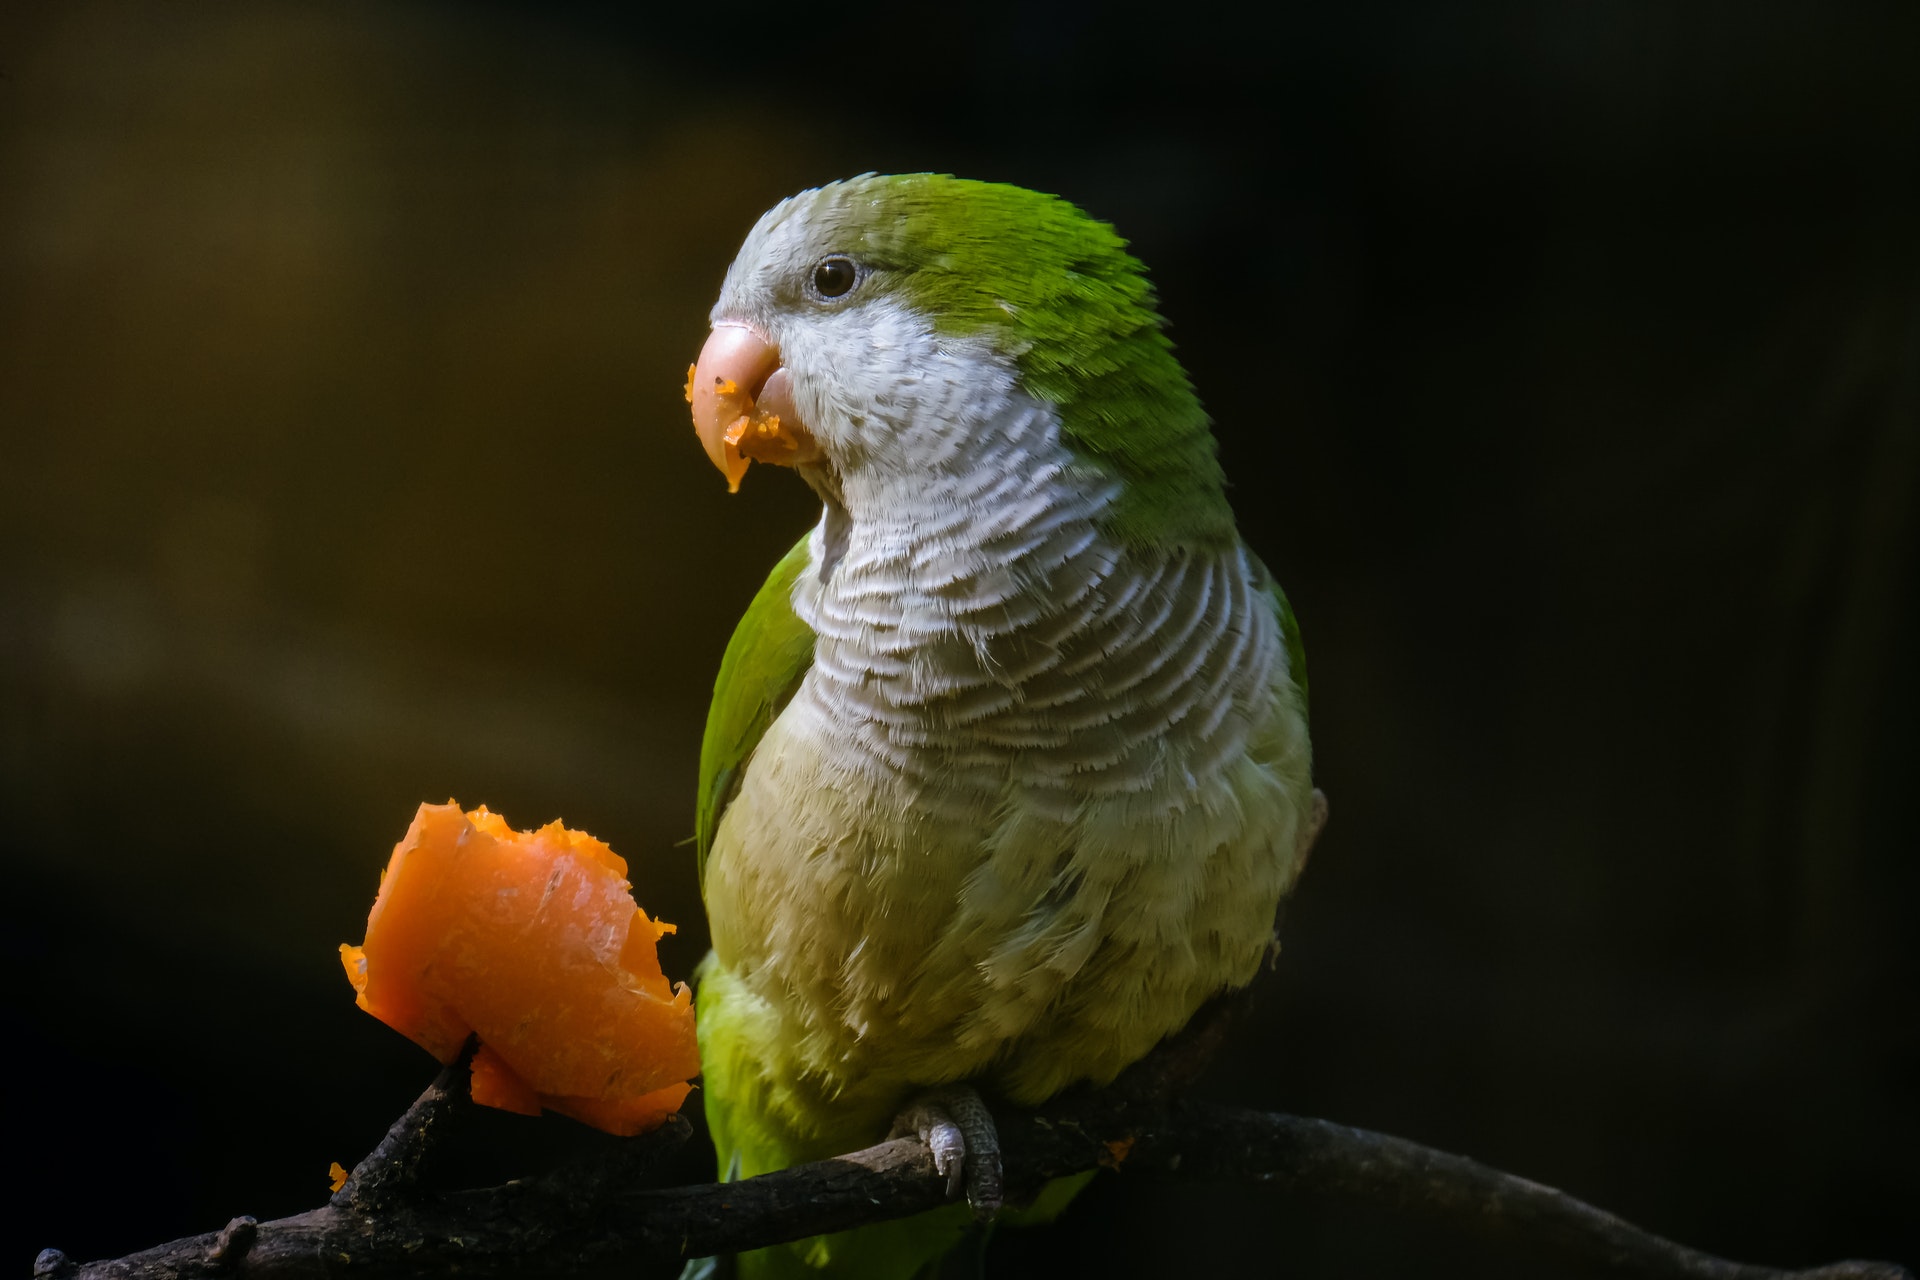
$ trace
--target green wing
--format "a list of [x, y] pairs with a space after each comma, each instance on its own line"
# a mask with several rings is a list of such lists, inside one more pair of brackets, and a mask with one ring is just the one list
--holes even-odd
[[804, 536], [775, 567], [750, 604], [724, 652], [702, 742], [696, 822], [696, 848], [701, 881], [722, 812], [735, 794], [740, 776], [769, 725], [792, 696], [813, 661], [815, 634], [794, 612], [791, 601], [793, 587], [809, 563], [808, 538]]

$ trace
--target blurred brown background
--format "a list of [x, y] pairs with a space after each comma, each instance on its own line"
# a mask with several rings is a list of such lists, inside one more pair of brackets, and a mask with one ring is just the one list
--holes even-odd
[[[1915, 504], [1920, 475], [1920, 101], [1916, 10], [1802, 3], [1278, 6], [1251, 29], [1189, 6], [784, 7], [748, 0], [719, 14], [594, 4], [270, 3], [13, 7], [0, 17], [0, 838], [9, 882], [8, 1025], [25, 1077], [6, 1123], [16, 1174], [33, 1180], [6, 1235], [12, 1268], [50, 1244], [87, 1259], [319, 1202], [329, 1160], [354, 1161], [431, 1073], [425, 1056], [353, 1008], [333, 947], [359, 938], [380, 866], [420, 800], [485, 802], [523, 827], [561, 815], [622, 851], [648, 908], [685, 926], [667, 968], [688, 974], [705, 945], [687, 836], [700, 722], [722, 644], [764, 571], [812, 516], [801, 485], [763, 469], [731, 500], [691, 439], [679, 385], [738, 237], [781, 194], [861, 170], [940, 169], [1054, 190], [1117, 224], [1153, 269], [1182, 351], [1215, 417], [1244, 530], [1290, 589], [1311, 651], [1316, 740], [1335, 819], [1285, 920], [1286, 951], [1253, 1026], [1212, 1084], [1226, 1096], [1403, 1133], [1550, 1182], [1706, 1249], [1778, 1265], [1866, 1255], [1920, 1263], [1920, 948], [1915, 929]], [[1003, 1274], [1216, 1272], [1326, 1277], [1567, 1274], [1554, 1255], [1327, 1202], [1123, 1177], [1101, 1182], [1059, 1228], [999, 1247]], [[472, 1167], [502, 1177], [581, 1139], [565, 1122], [487, 1118]]]

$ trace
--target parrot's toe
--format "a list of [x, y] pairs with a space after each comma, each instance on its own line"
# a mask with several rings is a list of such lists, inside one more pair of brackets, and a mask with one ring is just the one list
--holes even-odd
[[990, 1112], [973, 1087], [954, 1084], [914, 1098], [895, 1120], [890, 1137], [917, 1136], [930, 1148], [937, 1172], [946, 1178], [948, 1197], [958, 1196], [964, 1184], [966, 1197], [976, 1219], [984, 1224], [997, 1213], [1003, 1202], [1003, 1173], [998, 1133]]

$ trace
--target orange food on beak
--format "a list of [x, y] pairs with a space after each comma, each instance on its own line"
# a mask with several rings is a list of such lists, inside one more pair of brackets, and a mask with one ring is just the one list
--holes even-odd
[[449, 1062], [473, 1033], [482, 1041], [472, 1070], [472, 1097], [482, 1104], [529, 1113], [550, 1109], [625, 1136], [653, 1129], [680, 1108], [699, 1069], [690, 992], [666, 980], [656, 953], [657, 940], [675, 928], [652, 920], [632, 903], [623, 860], [597, 839], [554, 822], [536, 832], [518, 833], [484, 807], [465, 814], [452, 804], [422, 805], [383, 876], [362, 947], [342, 946], [340, 955], [361, 1007]]
[[696, 433], [713, 464], [726, 476], [731, 492], [736, 492], [751, 460], [790, 466], [817, 460], [822, 454], [793, 405], [791, 376], [781, 367], [779, 349], [742, 324], [722, 323], [714, 327], [695, 365], [690, 368], [686, 390]]

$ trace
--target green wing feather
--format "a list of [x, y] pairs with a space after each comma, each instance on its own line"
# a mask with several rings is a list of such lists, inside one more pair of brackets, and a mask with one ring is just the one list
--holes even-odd
[[775, 567], [750, 604], [726, 648], [716, 683], [702, 743], [696, 823], [696, 848], [701, 880], [722, 813], [735, 794], [739, 777], [769, 725], [789, 701], [814, 659], [815, 634], [792, 610], [792, 589], [811, 560], [805, 535]]

